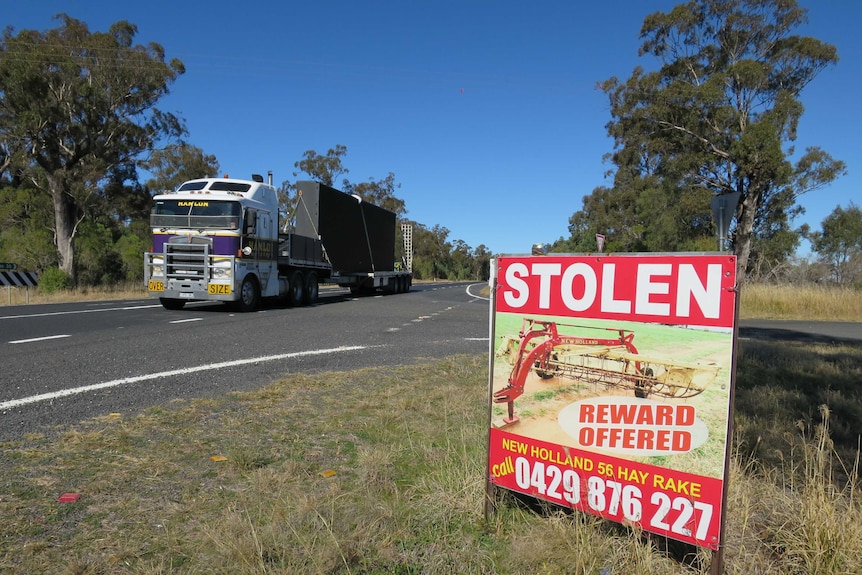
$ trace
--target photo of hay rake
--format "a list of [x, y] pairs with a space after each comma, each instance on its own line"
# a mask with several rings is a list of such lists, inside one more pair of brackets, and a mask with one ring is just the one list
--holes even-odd
[[[532, 370], [541, 380], [561, 377], [585, 383], [602, 385], [630, 391], [639, 399], [654, 395], [669, 398], [689, 398], [701, 393], [717, 376], [720, 365], [711, 362], [685, 363], [639, 354], [633, 342], [635, 334], [630, 330], [581, 326], [524, 318], [518, 338], [505, 337], [497, 351], [497, 356], [506, 356], [513, 366], [506, 386], [493, 394], [494, 403], [508, 403], [508, 417], [503, 421], [510, 424], [519, 420], [514, 413], [514, 400], [524, 393], [527, 377]], [[559, 326], [569, 331], [579, 331], [596, 336], [582, 336], [559, 334]]]

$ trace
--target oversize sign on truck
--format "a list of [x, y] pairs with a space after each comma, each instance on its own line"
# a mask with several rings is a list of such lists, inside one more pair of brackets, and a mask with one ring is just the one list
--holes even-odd
[[715, 550], [720, 546], [730, 414], [736, 311], [736, 258], [728, 255], [639, 255], [506, 257], [498, 258], [491, 335], [495, 350], [492, 358], [488, 471], [491, 484]]

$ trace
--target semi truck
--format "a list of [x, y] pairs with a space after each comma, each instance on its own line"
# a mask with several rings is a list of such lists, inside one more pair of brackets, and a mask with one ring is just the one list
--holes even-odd
[[353, 294], [379, 293], [392, 294], [408, 292], [412, 284], [412, 226], [402, 225], [403, 247], [401, 261], [395, 262], [396, 218], [394, 213], [318, 182], [297, 181], [294, 217], [280, 225], [279, 197], [270, 172], [266, 183], [257, 173], [250, 180], [208, 177], [186, 181], [174, 190], [156, 195], [150, 218], [153, 241], [152, 250], [144, 253], [144, 278], [148, 294], [159, 299], [163, 307], [176, 311], [191, 301], [225, 301], [244, 313], [257, 310], [263, 298], [279, 298], [292, 306], [310, 305], [317, 302], [320, 284], [333, 284], [350, 289]]

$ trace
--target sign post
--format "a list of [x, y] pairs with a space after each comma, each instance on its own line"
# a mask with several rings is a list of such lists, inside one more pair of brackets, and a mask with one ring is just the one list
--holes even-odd
[[17, 270], [17, 264], [13, 263], [10, 263], [0, 262], [0, 271], [13, 271]]
[[599, 253], [603, 253], [604, 245], [605, 241], [605, 237], [603, 234], [599, 234], [597, 233], [595, 237], [596, 237], [597, 246], [597, 250]]
[[712, 566], [721, 565], [734, 372], [736, 305], [736, 257], [728, 254], [614, 254], [598, 256], [505, 256], [497, 259], [496, 284], [492, 290], [488, 476], [487, 483], [715, 551]]
[[718, 237], [718, 247], [719, 251], [726, 251], [727, 235], [739, 201], [740, 192], [732, 192], [713, 197], [711, 201], [711, 205], [717, 229]]

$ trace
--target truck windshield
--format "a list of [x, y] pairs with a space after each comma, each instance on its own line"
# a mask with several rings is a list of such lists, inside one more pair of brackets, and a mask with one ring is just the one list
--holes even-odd
[[202, 200], [157, 200], [151, 215], [151, 226], [159, 228], [227, 229], [238, 229], [241, 215], [241, 207], [239, 203], [234, 201]]

